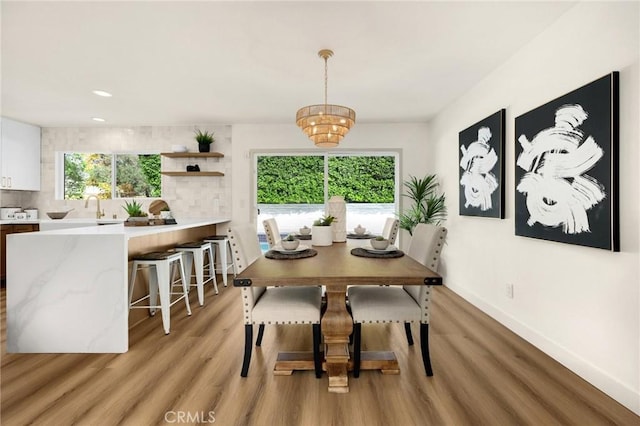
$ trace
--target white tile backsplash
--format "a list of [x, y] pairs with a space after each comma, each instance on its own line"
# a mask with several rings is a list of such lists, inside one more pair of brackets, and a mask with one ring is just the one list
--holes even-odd
[[[55, 200], [55, 153], [62, 151], [91, 152], [130, 152], [134, 151], [151, 153], [170, 152], [172, 145], [184, 145], [192, 152], [198, 152], [198, 147], [193, 134], [195, 127], [204, 130], [214, 131], [216, 140], [211, 147], [212, 151], [220, 152], [226, 155], [222, 158], [174, 158], [162, 157], [162, 171], [186, 171], [186, 165], [198, 164], [202, 171], [222, 171], [226, 176], [176, 177], [162, 175], [162, 198], [168, 203], [176, 218], [191, 217], [231, 216], [231, 125], [198, 125], [196, 126], [153, 126], [122, 128], [42, 128], [41, 165], [41, 192], [1, 191], [2, 205], [15, 204], [24, 207], [37, 207], [40, 211], [40, 217], [46, 217], [45, 212], [71, 208], [75, 209], [66, 217], [95, 217], [95, 200], [90, 201], [89, 208], [84, 209], [84, 200]], [[105, 213], [105, 217], [110, 218], [115, 214], [120, 218], [126, 217], [126, 212], [122, 209], [123, 199], [101, 200], [101, 207]], [[146, 209], [153, 199], [143, 200], [143, 205]]]

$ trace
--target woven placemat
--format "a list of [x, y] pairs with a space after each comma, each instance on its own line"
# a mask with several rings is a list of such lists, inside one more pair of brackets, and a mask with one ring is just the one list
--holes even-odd
[[286, 253], [270, 250], [265, 253], [265, 257], [269, 259], [283, 260], [296, 259], [306, 258], [315, 256], [319, 253], [314, 249], [309, 249], [307, 250], [290, 253]]
[[348, 240], [349, 239], [371, 239], [376, 237], [375, 235], [369, 234], [362, 235], [360, 234], [355, 234], [351, 233], [347, 235]]
[[357, 256], [361, 257], [376, 258], [396, 258], [404, 256], [404, 252], [400, 250], [386, 252], [384, 253], [373, 253], [366, 250], [362, 248], [358, 247], [351, 250], [351, 254]]

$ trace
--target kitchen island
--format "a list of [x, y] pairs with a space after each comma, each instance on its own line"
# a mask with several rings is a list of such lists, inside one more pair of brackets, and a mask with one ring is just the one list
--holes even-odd
[[[216, 234], [216, 225], [228, 222], [228, 218], [178, 219], [176, 225], [126, 227], [122, 224], [95, 226], [11, 235], [7, 236], [7, 352], [18, 353], [122, 353], [127, 351], [129, 327], [144, 318], [130, 317], [128, 306], [128, 271], [131, 257], [141, 253], [171, 249], [177, 244]], [[143, 310], [137, 310], [143, 316]]]

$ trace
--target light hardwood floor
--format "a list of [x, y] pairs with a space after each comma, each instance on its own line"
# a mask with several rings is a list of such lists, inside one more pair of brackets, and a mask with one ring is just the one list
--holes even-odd
[[243, 330], [238, 288], [220, 286], [220, 294], [216, 296], [209, 286], [204, 307], [199, 307], [193, 296], [192, 317], [187, 317], [179, 303], [174, 306], [170, 336], [163, 335], [160, 315], [144, 321], [130, 331], [130, 352], [122, 354], [6, 354], [5, 289], [1, 292], [2, 316], [1, 405], [0, 424], [5, 425], [106, 425], [117, 424], [136, 425], [213, 423], [219, 425], [581, 425], [640, 425], [640, 418], [614, 401], [490, 318], [446, 288], [437, 288], [434, 297], [431, 331], [431, 348], [434, 376], [429, 378], [424, 375], [418, 344], [408, 348], [401, 324], [363, 326], [363, 349], [394, 349], [399, 359], [401, 375], [386, 376], [374, 371], [363, 371], [359, 379], [350, 378], [350, 394], [329, 394], [326, 375], [318, 381], [312, 372], [297, 372], [290, 376], [273, 376], [272, 371], [278, 350], [308, 350], [311, 344], [311, 328], [307, 326], [267, 326], [262, 348], [255, 348], [248, 378], [240, 378], [243, 344]]

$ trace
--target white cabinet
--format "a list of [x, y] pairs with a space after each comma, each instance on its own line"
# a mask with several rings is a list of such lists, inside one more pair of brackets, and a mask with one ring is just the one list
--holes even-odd
[[39, 127], [2, 117], [1, 122], [0, 165], [1, 178], [0, 189], [40, 191], [40, 181], [41, 131]]

